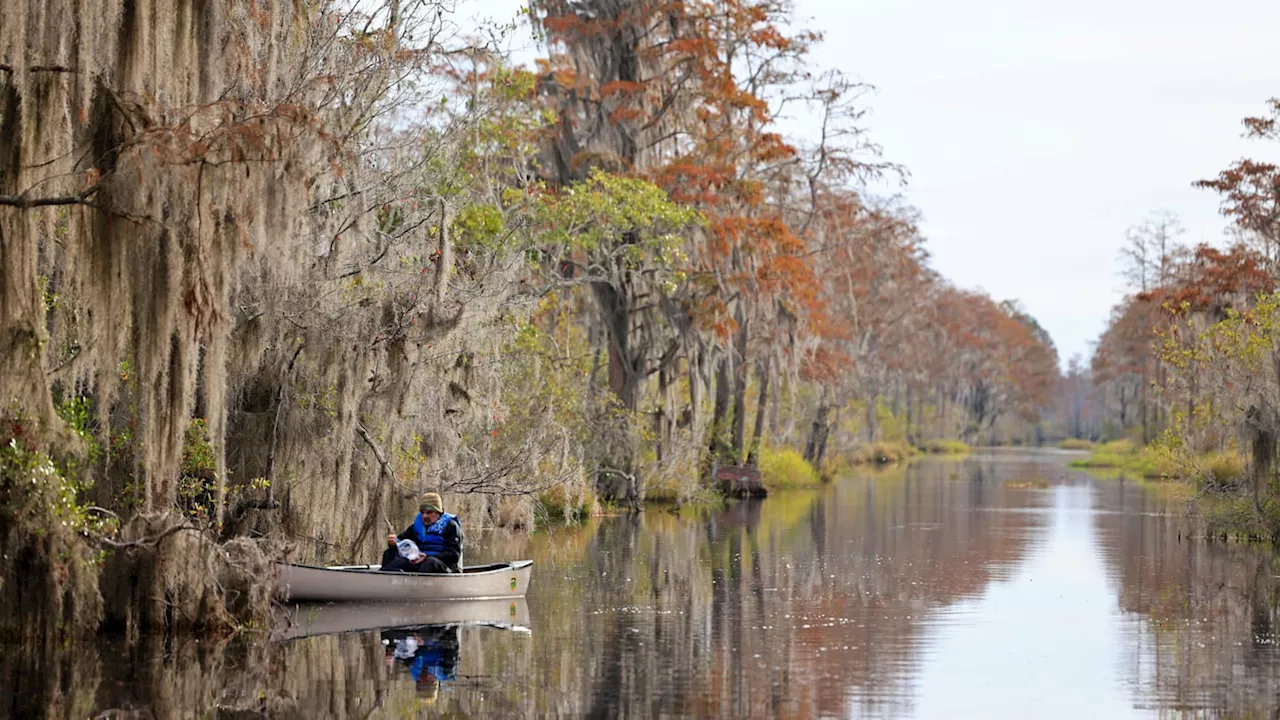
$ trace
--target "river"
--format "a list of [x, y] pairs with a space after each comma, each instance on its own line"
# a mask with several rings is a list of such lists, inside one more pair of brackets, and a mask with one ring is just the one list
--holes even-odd
[[416, 715], [971, 718], [1276, 717], [1280, 707], [1280, 649], [1276, 645], [1277, 565], [1274, 554], [1255, 547], [1187, 538], [1182, 502], [1153, 486], [1070, 471], [1065, 453], [986, 450], [964, 459], [933, 459], [841, 480], [819, 491], [793, 491], [716, 512], [649, 512], [521, 537], [469, 537], [468, 562], [523, 556], [536, 562], [527, 602], [510, 605], [511, 623], [423, 629], [407, 634], [373, 630], [333, 633], [274, 643], [151, 641], [124, 653], [107, 642], [92, 647], [5, 653], [0, 663], [0, 709], [15, 717], [411, 717]]

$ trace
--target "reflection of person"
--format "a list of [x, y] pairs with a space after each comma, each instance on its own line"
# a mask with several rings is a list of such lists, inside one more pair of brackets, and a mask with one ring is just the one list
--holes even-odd
[[382, 631], [382, 637], [386, 646], [386, 662], [389, 666], [398, 661], [407, 667], [414, 681], [418, 694], [428, 700], [435, 700], [441, 683], [455, 680], [459, 649], [459, 630], [457, 625], [437, 625], [405, 630]]
[[[420, 511], [413, 523], [397, 536], [388, 534], [388, 547], [383, 556], [381, 570], [388, 571], [435, 573], [460, 572], [460, 563], [463, 546], [463, 536], [459, 522], [456, 516], [443, 512], [441, 497], [437, 492], [424, 493], [419, 507]], [[419, 552], [415, 558], [405, 557], [396, 543], [406, 540], [414, 544]]]

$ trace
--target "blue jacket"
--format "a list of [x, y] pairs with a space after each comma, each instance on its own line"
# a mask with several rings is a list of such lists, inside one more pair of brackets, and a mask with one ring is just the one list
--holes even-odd
[[427, 527], [420, 512], [412, 524], [397, 537], [401, 539], [409, 539], [414, 541], [425, 555], [438, 558], [452, 570], [458, 571], [463, 548], [463, 535], [457, 517], [450, 514], [442, 514], [440, 518]]

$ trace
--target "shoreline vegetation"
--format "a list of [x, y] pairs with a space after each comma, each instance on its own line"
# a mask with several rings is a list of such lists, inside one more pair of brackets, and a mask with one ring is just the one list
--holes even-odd
[[[669, 3], [537, 0], [504, 33], [534, 31], [543, 56], [528, 67], [465, 34], [445, 3], [392, 0], [355, 8], [339, 0], [194, 11], [162, 0], [102, 0], [67, 11], [39, 6], [0, 26], [0, 238], [0, 608], [0, 636], [42, 642], [107, 629], [133, 639], [152, 634], [234, 632], [268, 623], [272, 562], [351, 562], [378, 556], [384, 528], [412, 517], [422, 492], [435, 491], [470, 526], [526, 531], [600, 510], [636, 511], [646, 502], [719, 503], [720, 469], [763, 469], [772, 487], [811, 486], [855, 463], [898, 463], [917, 451], [962, 452], [953, 438], [992, 444], [1040, 433], [1062, 377], [1052, 338], [1018, 303], [957, 287], [932, 269], [916, 211], [897, 196], [866, 193], [866, 179], [906, 177], [865, 135], [867, 87], [840, 71], [812, 66], [821, 34], [802, 28], [791, 0], [688, 0], [674, 16]], [[819, 137], [787, 137], [782, 107], [824, 118]], [[743, 57], [770, 71], [743, 74]], [[81, 61], [63, 73], [66, 47]]]
[[1170, 488], [1187, 501], [1187, 510], [1203, 536], [1211, 539], [1277, 543], [1280, 539], [1280, 509], [1272, 499], [1253, 494], [1250, 480], [1251, 470], [1249, 458], [1237, 449], [1192, 453], [1179, 446], [1176, 441], [1143, 445], [1128, 439], [1096, 443], [1084, 441], [1064, 442], [1058, 446], [1064, 449], [1089, 451], [1089, 456], [1069, 461], [1071, 467], [1105, 475], [1132, 478]]
[[[824, 487], [839, 477], [860, 468], [898, 465], [921, 456], [965, 457], [973, 448], [960, 440], [932, 440], [917, 446], [902, 442], [882, 442], [861, 448], [843, 459], [829, 460], [819, 471], [799, 451], [791, 448], [762, 447], [759, 456], [759, 468], [764, 486], [770, 494], [781, 491]], [[554, 488], [538, 495], [537, 526], [579, 523], [591, 516], [612, 515], [627, 511], [615, 505], [604, 506], [593, 494], [575, 498], [567, 497], [563, 488]], [[727, 500], [719, 493], [708, 489], [688, 497], [677, 485], [648, 487], [642, 505], [650, 507], [686, 507], [713, 508], [722, 506]]]

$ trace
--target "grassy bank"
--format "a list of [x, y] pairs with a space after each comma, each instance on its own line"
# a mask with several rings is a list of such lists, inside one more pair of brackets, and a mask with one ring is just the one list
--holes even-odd
[[1075, 468], [1115, 470], [1153, 480], [1187, 480], [1202, 485], [1206, 484], [1225, 489], [1237, 487], [1246, 475], [1246, 462], [1242, 455], [1234, 450], [1196, 454], [1160, 446], [1140, 446], [1129, 440], [1118, 440], [1095, 446], [1088, 458], [1073, 460], [1068, 464]]
[[967, 444], [959, 440], [943, 439], [936, 439], [925, 442], [920, 448], [922, 452], [934, 455], [968, 455], [971, 451], [971, 447]]
[[[883, 466], [900, 464], [919, 454], [942, 456], [962, 456], [970, 453], [970, 446], [958, 440], [937, 439], [929, 441], [918, 447], [902, 442], [880, 442], [861, 446], [852, 452], [828, 458], [819, 469], [806, 460], [800, 451], [792, 448], [762, 447], [759, 456], [759, 468], [764, 485], [770, 492], [821, 487], [830, 480], [850, 472], [858, 466]], [[593, 492], [579, 488], [571, 492], [558, 486], [538, 494], [535, 515], [537, 526], [544, 526], [579, 523], [589, 516], [612, 514], [616, 508], [597, 499]], [[660, 481], [645, 489], [643, 504], [654, 506], [687, 506], [712, 507], [724, 501], [718, 493], [708, 490], [689, 496], [688, 489], [676, 482]]]
[[879, 442], [862, 446], [848, 457], [852, 464], [887, 464], [903, 462], [919, 454], [963, 456], [971, 452], [971, 447], [962, 441], [950, 439], [933, 439], [916, 446], [908, 443], [895, 441]]
[[761, 450], [760, 465], [763, 482], [770, 491], [785, 489], [814, 487], [849, 472], [859, 466], [880, 466], [900, 464], [920, 454], [940, 456], [966, 456], [971, 450], [970, 446], [958, 440], [934, 439], [917, 446], [905, 442], [887, 441], [862, 445], [853, 451], [827, 460], [820, 469], [813, 467], [797, 450], [768, 448]]
[[1188, 477], [1186, 473], [1169, 453], [1149, 446], [1139, 446], [1127, 439], [1113, 441], [1090, 447], [1091, 455], [1087, 458], [1072, 460], [1069, 465], [1075, 468], [1110, 470], [1116, 470], [1149, 479], [1175, 479]]
[[1183, 449], [1160, 446], [1140, 446], [1128, 440], [1119, 440], [1095, 446], [1089, 458], [1070, 462], [1073, 467], [1140, 477], [1147, 480], [1160, 481], [1159, 487], [1176, 488], [1173, 499], [1191, 503], [1203, 535], [1217, 539], [1280, 542], [1280, 502], [1266, 497], [1255, 503], [1250, 491], [1246, 458], [1237, 450], [1192, 454]]

